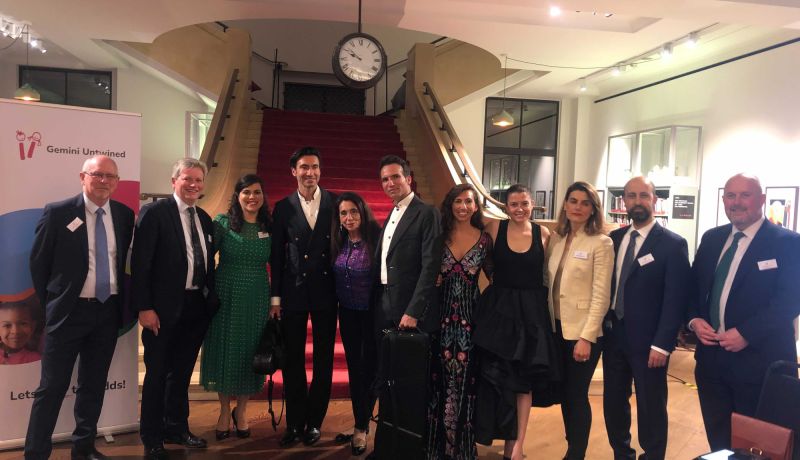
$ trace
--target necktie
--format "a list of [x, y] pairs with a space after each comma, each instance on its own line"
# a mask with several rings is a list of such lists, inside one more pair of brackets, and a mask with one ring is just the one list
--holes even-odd
[[709, 312], [711, 324], [715, 331], [719, 329], [720, 325], [720, 301], [725, 282], [728, 276], [733, 259], [738, 247], [739, 241], [745, 234], [741, 232], [736, 232], [733, 236], [733, 240], [730, 246], [723, 255], [715, 271], [714, 280], [710, 297]]
[[193, 270], [192, 285], [198, 288], [202, 288], [204, 284], [205, 272], [205, 260], [199, 236], [195, 222], [195, 215], [196, 211], [193, 207], [189, 207], [188, 210], [190, 218], [190, 228], [193, 257]]
[[625, 252], [618, 282], [617, 293], [615, 307], [615, 312], [618, 319], [622, 319], [624, 316], [624, 290], [627, 279], [633, 264], [635, 251], [636, 239], [639, 235], [638, 231], [634, 230], [630, 233], [628, 245]]
[[102, 208], [98, 208], [96, 212], [95, 235], [95, 296], [99, 301], [104, 302], [110, 297], [110, 269], [109, 265], [107, 235], [103, 219], [105, 212]]

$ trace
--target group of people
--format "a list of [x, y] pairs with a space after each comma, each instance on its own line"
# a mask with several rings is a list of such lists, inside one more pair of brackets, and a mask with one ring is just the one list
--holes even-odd
[[[336, 442], [349, 443], [354, 456], [364, 453], [376, 398], [375, 383], [382, 333], [386, 328], [419, 329], [432, 337], [424, 455], [429, 459], [477, 459], [477, 445], [505, 439], [503, 458], [521, 460], [531, 406], [561, 404], [568, 449], [564, 459], [584, 459], [593, 417], [587, 391], [602, 353], [604, 419], [615, 459], [636, 459], [631, 443], [630, 395], [635, 384], [639, 442], [647, 459], [664, 459], [667, 442], [667, 366], [682, 324], [698, 335], [696, 377], [709, 444], [714, 451], [730, 445], [730, 413], [753, 415], [766, 367], [775, 360], [796, 360], [792, 322], [800, 313], [800, 236], [763, 219], [764, 194], [756, 177], [740, 174], [728, 179], [722, 201], [731, 223], [706, 232], [691, 267], [686, 240], [654, 221], [655, 186], [648, 178], [635, 177], [625, 185], [623, 198], [632, 224], [607, 234], [603, 208], [596, 189], [584, 181], [568, 187], [553, 232], [530, 220], [534, 205], [529, 188], [515, 184], [505, 193], [508, 221], [485, 218], [479, 194], [471, 185], [456, 185], [437, 210], [414, 194], [409, 163], [397, 156], [384, 156], [378, 167], [381, 186], [394, 205], [381, 227], [363, 198], [351, 191], [336, 195], [320, 187], [321, 153], [308, 146], [293, 153], [288, 164], [299, 188], [269, 209], [260, 177], [246, 174], [235, 185], [228, 212], [213, 219], [195, 204], [203, 191], [206, 165], [194, 159], [180, 159], [172, 169], [173, 196], [144, 206], [134, 227], [133, 211], [109, 198], [120, 178], [114, 161], [101, 155], [86, 161], [81, 172], [82, 194], [47, 206], [37, 228], [30, 263], [35, 290], [46, 311], [41, 382], [34, 401], [25, 446], [26, 459], [49, 457], [50, 440], [76, 357], [80, 355], [72, 458], [106, 459], [94, 446], [106, 378], [126, 297], [140, 318], [146, 370], [141, 403], [140, 433], [147, 459], [169, 458], [164, 442], [204, 449], [208, 442], [189, 431], [187, 389], [202, 344], [201, 384], [220, 395], [215, 440], [250, 436], [246, 404], [261, 389], [265, 379], [251, 371], [252, 358], [268, 316], [279, 319], [285, 342], [286, 431], [279, 441], [284, 448], [301, 442], [309, 446], [319, 441], [331, 391], [337, 320], [347, 359], [354, 431], [337, 435]], [[309, 319], [313, 344], [313, 379], [306, 381], [305, 352]], [[130, 291], [123, 279], [127, 250], [133, 239]], [[481, 272], [489, 281], [488, 288], [479, 290]]]

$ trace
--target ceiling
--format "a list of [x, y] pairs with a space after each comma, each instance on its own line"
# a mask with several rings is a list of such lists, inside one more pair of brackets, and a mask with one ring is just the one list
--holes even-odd
[[[586, 77], [587, 94], [606, 95], [800, 36], [800, 0], [392, 0], [371, 0], [364, 3], [362, 16], [365, 24], [406, 29], [455, 38], [478, 46], [498, 56], [508, 55], [508, 68], [534, 70], [532, 77], [509, 88], [509, 96], [526, 96], [532, 94], [576, 94], [581, 78]], [[358, 3], [354, 0], [151, 0], [131, 2], [114, 2], [95, 0], [71, 0], [68, 7], [50, 0], [0, 0], [0, 17], [28, 23], [37, 34], [67, 53], [94, 67], [112, 67], [118, 64], [115, 57], [98, 44], [103, 40], [150, 42], [164, 32], [190, 24], [243, 19], [299, 19], [356, 22]], [[670, 41], [674, 44], [674, 56], [668, 63], [650, 53]], [[633, 61], [639, 62], [637, 66], [615, 77], [605, 68]], [[685, 38], [694, 31], [700, 31], [698, 46], [690, 50]], [[551, 6], [559, 6], [562, 12], [559, 16], [550, 16]], [[0, 49], [6, 44], [0, 36]]]

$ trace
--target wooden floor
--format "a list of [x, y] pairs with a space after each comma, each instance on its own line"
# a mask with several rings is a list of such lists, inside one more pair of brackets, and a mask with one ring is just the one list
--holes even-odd
[[[332, 401], [324, 424], [321, 442], [310, 449], [301, 445], [286, 450], [279, 448], [278, 443], [283, 427], [277, 433], [272, 430], [266, 411], [266, 403], [261, 401], [251, 403], [249, 410], [252, 438], [242, 440], [231, 438], [221, 442], [215, 442], [213, 432], [218, 414], [218, 403], [196, 401], [191, 403], [190, 425], [193, 432], [209, 441], [208, 449], [187, 451], [167, 445], [172, 458], [183, 459], [258, 459], [295, 460], [318, 459], [343, 460], [359, 457], [351, 457], [348, 446], [334, 445], [333, 438], [337, 433], [351, 429], [352, 420], [350, 401]], [[667, 460], [686, 460], [708, 451], [696, 390], [682, 381], [693, 382], [694, 359], [690, 352], [676, 351], [670, 363], [669, 394], [669, 442], [667, 452]], [[556, 406], [545, 409], [533, 409], [526, 437], [525, 452], [528, 459], [561, 460], [566, 449], [560, 409]], [[607, 441], [602, 412], [602, 382], [592, 383], [590, 396], [594, 417], [587, 460], [605, 460], [613, 458]], [[137, 433], [117, 435], [112, 445], [98, 438], [97, 448], [107, 455], [120, 459], [141, 458], [143, 452]], [[497, 442], [491, 447], [479, 447], [480, 458], [499, 460], [502, 456], [502, 442]], [[70, 459], [70, 443], [60, 443], [55, 446], [52, 459]], [[0, 452], [0, 460], [23, 458], [20, 450]], [[634, 427], [632, 431], [634, 444], [638, 449], [634, 403], [633, 407]], [[372, 445], [372, 435], [369, 436], [370, 450]]]

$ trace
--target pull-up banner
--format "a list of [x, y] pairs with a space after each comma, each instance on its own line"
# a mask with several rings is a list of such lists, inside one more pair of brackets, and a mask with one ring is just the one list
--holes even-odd
[[[75, 196], [81, 192], [79, 174], [84, 161], [96, 155], [107, 155], [117, 163], [121, 180], [112, 198], [129, 206], [138, 214], [141, 146], [141, 118], [138, 114], [0, 99], [0, 229], [0, 366], [0, 415], [0, 450], [23, 446], [32, 403], [40, 378], [40, 363], [43, 340], [44, 310], [34, 293], [29, 270], [29, 258], [35, 227], [46, 204]], [[108, 377], [104, 404], [98, 425], [99, 434], [110, 434], [137, 429], [138, 373], [138, 344], [135, 318], [129, 312], [125, 318], [125, 327], [121, 329]], [[72, 382], [65, 396], [54, 433], [54, 440], [68, 440], [74, 428], [73, 409], [77, 384], [75, 371]], [[4, 332], [3, 324], [14, 328], [14, 334]]]

